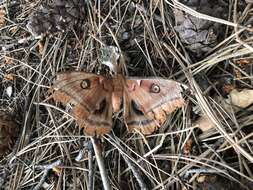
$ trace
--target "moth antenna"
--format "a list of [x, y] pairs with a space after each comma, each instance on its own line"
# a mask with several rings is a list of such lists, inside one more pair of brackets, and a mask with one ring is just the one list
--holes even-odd
[[194, 94], [193, 90], [188, 86], [184, 84], [180, 83], [180, 87], [181, 87], [183, 91], [186, 91], [192, 95]]
[[189, 90], [189, 87], [187, 85], [180, 83], [180, 87], [184, 90]]

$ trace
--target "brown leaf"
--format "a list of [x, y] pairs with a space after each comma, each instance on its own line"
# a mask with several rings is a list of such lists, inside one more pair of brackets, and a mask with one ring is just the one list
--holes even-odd
[[201, 129], [202, 131], [203, 132], [208, 131], [210, 129], [215, 127], [215, 124], [205, 115], [202, 116], [196, 120], [193, 124], [193, 126], [195, 126]]
[[241, 91], [237, 91], [239, 90], [235, 89], [230, 92], [229, 97], [227, 101], [228, 101], [234, 105], [242, 108], [246, 108], [247, 107], [253, 103], [253, 90], [251, 89], [244, 89]]
[[222, 87], [224, 92], [226, 93], [230, 93], [234, 88], [234, 86], [230, 84], [224, 84], [223, 87]]
[[9, 152], [14, 144], [15, 137], [17, 137], [18, 133], [18, 126], [11, 115], [3, 111], [0, 111], [0, 158]]
[[10, 73], [11, 74], [5, 74], [4, 76], [4, 80], [9, 81], [13, 81], [14, 79], [14, 75]]
[[6, 13], [4, 9], [2, 7], [0, 10], [0, 27], [4, 26], [5, 24], [5, 18], [4, 18]]
[[183, 148], [183, 153], [187, 155], [189, 155], [192, 149], [193, 141], [191, 138], [189, 139], [188, 139]]
[[250, 63], [249, 59], [239, 59], [241, 60], [237, 60], [236, 63], [237, 64], [241, 65], [245, 65], [250, 64]]
[[242, 74], [239, 69], [234, 69], [234, 73], [236, 78], [239, 79], [243, 78], [242, 77]]
[[253, 102], [253, 90], [251, 89], [244, 89], [240, 91], [238, 89], [234, 89], [228, 94], [228, 98], [226, 99], [225, 99], [221, 97], [217, 97], [216, 100], [221, 106], [222, 108], [228, 112], [231, 112], [233, 109], [233, 112], [236, 112], [241, 110], [241, 108], [245, 108], [252, 104]]
[[10, 57], [5, 56], [4, 61], [5, 64], [12, 64], [13, 63], [13, 59]]
[[38, 50], [40, 55], [43, 55], [44, 48], [44, 44], [41, 40], [38, 44]]

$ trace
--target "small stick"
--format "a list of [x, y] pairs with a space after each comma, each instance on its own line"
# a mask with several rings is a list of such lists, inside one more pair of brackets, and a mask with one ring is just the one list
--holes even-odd
[[98, 143], [96, 139], [94, 137], [90, 137], [91, 141], [93, 145], [94, 150], [96, 159], [97, 161], [100, 172], [100, 174], [101, 176], [104, 189], [105, 190], [111, 190], [110, 184], [108, 178], [108, 176], [105, 169], [104, 162], [102, 155], [101, 148]]
[[92, 144], [89, 142], [87, 146], [88, 154], [88, 166], [89, 170], [88, 179], [89, 179], [88, 186], [88, 190], [94, 190], [94, 175], [93, 160], [93, 151]]
[[127, 164], [128, 164], [129, 167], [133, 173], [133, 174], [135, 177], [139, 185], [141, 190], [148, 190], [148, 189], [144, 181], [143, 180], [141, 175], [140, 174], [140, 173], [136, 167], [128, 157], [126, 157], [123, 153], [122, 156]]
[[40, 181], [34, 188], [34, 190], [39, 190], [42, 186], [45, 181], [48, 174], [50, 170], [51, 169], [45, 169], [42, 176]]
[[139, 185], [141, 190], [147, 190], [148, 188], [146, 184], [143, 179], [139, 170], [136, 166], [136, 164], [129, 158], [131, 157], [128, 157], [125, 149], [121, 146], [119, 140], [114, 137], [110, 136], [111, 139], [112, 137], [114, 144], [113, 142], [114, 147], [118, 149], [121, 155], [129, 167], [137, 181]]
[[40, 181], [39, 182], [34, 188], [34, 190], [39, 190], [45, 181], [48, 174], [50, 170], [57, 166], [58, 166], [63, 162], [59, 159], [54, 162], [50, 164], [44, 165], [40, 165], [36, 166], [36, 169], [41, 169], [45, 170], [43, 172], [43, 174]]

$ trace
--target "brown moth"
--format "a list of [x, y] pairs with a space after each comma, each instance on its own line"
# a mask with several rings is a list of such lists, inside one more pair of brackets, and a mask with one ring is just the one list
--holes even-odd
[[65, 72], [57, 74], [53, 87], [54, 90], [53, 95], [54, 100], [58, 101], [65, 105], [70, 104], [72, 105], [71, 114], [76, 120], [79, 126], [84, 129], [84, 133], [91, 136], [107, 134], [112, 128], [112, 114], [120, 110], [120, 108], [123, 103], [123, 111], [124, 121], [127, 127], [130, 132], [137, 130], [144, 134], [150, 134], [153, 132], [165, 122], [167, 114], [184, 105], [184, 100], [181, 94], [183, 90], [181, 84], [175, 81], [159, 78], [152, 78], [148, 79], [142, 78], [129, 78], [117, 73], [113, 78], [108, 78], [98, 75], [85, 72], [71, 71], [73, 72]]

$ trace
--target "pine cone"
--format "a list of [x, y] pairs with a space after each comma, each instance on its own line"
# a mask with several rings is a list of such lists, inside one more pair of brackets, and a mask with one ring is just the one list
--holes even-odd
[[55, 0], [54, 2], [48, 5], [45, 5], [45, 4], [40, 7], [38, 11], [33, 14], [28, 22], [27, 26], [26, 26], [33, 36], [37, 37], [41, 35], [52, 34], [56, 33], [57, 32], [63, 32], [72, 27], [76, 24], [82, 19], [83, 19], [85, 14], [84, 8], [84, 4], [82, 0]]
[[[188, 14], [176, 8], [174, 11], [177, 26], [174, 27], [178, 33], [181, 40], [186, 46], [186, 48], [197, 54], [199, 56], [204, 53], [212, 49], [218, 42], [217, 40], [221, 31], [221, 24], [198, 18]], [[224, 4], [220, 5], [218, 0], [185, 0], [180, 2], [195, 10], [198, 12], [219, 18], [223, 17], [222, 13], [224, 10]]]

